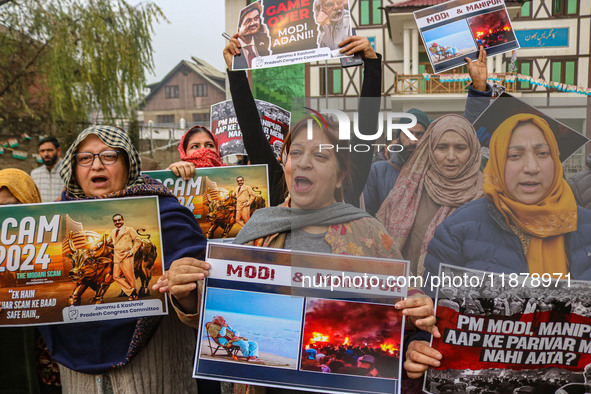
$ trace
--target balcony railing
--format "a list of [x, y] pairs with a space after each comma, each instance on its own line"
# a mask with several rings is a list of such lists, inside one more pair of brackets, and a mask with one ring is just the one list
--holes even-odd
[[[443, 94], [466, 93], [471, 82], [467, 74], [457, 74], [427, 75], [423, 74], [407, 75], [395, 74], [395, 94], [399, 95], [422, 94]], [[504, 73], [489, 74], [489, 83], [493, 82], [504, 86], [507, 92], [515, 92], [517, 87], [516, 74]]]

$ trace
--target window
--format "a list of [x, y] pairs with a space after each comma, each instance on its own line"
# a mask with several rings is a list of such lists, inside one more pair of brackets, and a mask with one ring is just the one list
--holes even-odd
[[[517, 72], [523, 75], [532, 76], [533, 64], [533, 60], [529, 59], [518, 59], [516, 60]], [[530, 82], [518, 82], [517, 90], [531, 90], [532, 86]], [[507, 64], [508, 70], [510, 67], [510, 61]]]
[[179, 86], [177, 85], [170, 85], [165, 87], [165, 96], [167, 99], [170, 98], [179, 98]]
[[[320, 70], [320, 95], [333, 94], [342, 94], [343, 90], [342, 85], [342, 67], [322, 67]], [[328, 93], [326, 90], [328, 87]]]
[[194, 113], [192, 114], [193, 122], [209, 122], [209, 113], [204, 113], [200, 114], [198, 113]]
[[532, 15], [532, 11], [531, 13], [532, 8], [531, 1], [534, 1], [532, 0], [528, 1], [526, 1], [522, 6], [519, 13], [519, 18], [526, 18], [531, 19]]
[[171, 115], [157, 115], [156, 119], [156, 123], [161, 124], [174, 124], [175, 122], [175, 115], [173, 114]]
[[193, 97], [206, 97], [207, 95], [207, 84], [193, 84]]
[[382, 10], [380, 9], [381, 5], [381, 0], [360, 0], [360, 25], [382, 25]]
[[551, 60], [551, 81], [555, 82], [562, 83], [569, 85], [576, 85], [577, 81], [576, 71], [576, 60]]
[[578, 14], [578, 0], [552, 0], [552, 14], [555, 16], [569, 16]]

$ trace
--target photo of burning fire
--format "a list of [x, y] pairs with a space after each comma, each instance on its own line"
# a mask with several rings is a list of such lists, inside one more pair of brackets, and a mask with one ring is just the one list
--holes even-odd
[[475, 41], [478, 47], [482, 45], [485, 49], [502, 44], [511, 42], [516, 40], [508, 15], [505, 9], [488, 13], [472, 17], [468, 19], [468, 23]]
[[309, 371], [398, 379], [403, 315], [391, 305], [385, 305], [311, 298], [307, 298], [306, 305], [300, 369]]

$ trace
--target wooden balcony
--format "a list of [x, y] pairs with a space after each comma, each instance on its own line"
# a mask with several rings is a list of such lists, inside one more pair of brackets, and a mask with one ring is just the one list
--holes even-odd
[[[395, 95], [402, 95], [431, 94], [457, 94], [466, 93], [471, 82], [467, 74], [453, 74], [429, 75], [425, 76], [424, 74], [408, 75], [395, 74]], [[517, 87], [516, 74], [506, 73], [497, 73], [495, 74], [490, 74], [488, 82], [503, 85], [508, 93], [515, 92]]]

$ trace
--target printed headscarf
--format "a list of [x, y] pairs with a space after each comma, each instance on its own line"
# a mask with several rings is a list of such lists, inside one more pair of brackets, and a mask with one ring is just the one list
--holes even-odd
[[[138, 153], [125, 132], [121, 129], [111, 126], [100, 125], [89, 127], [81, 132], [65, 154], [60, 174], [66, 186], [66, 192], [65, 196], [67, 200], [76, 199], [103, 198], [121, 197], [131, 195], [147, 195], [151, 194], [172, 195], [164, 186], [146, 176], [140, 175], [141, 167], [141, 160]], [[76, 163], [74, 155], [82, 141], [91, 134], [97, 135], [103, 143], [112, 148], [122, 149], [127, 154], [129, 166], [129, 170], [126, 188], [120, 191], [115, 192], [100, 196], [90, 197], [86, 196], [82, 189], [77, 182], [74, 170]]]
[[[201, 126], [194, 126], [183, 135], [178, 148], [181, 160], [193, 163], [197, 168], [214, 167], [224, 166], [219, 151], [219, 145], [216, 136], [206, 128]], [[216, 152], [209, 149], [204, 148], [192, 153], [190, 156], [186, 154], [184, 147], [185, 140], [190, 133], [191, 135], [189, 138], [196, 134], [203, 132], [207, 132], [215, 144]], [[195, 133], [191, 133], [196, 129], [200, 130]]]
[[[141, 160], [139, 155], [125, 131], [116, 127], [100, 125], [89, 127], [81, 132], [65, 154], [60, 174], [66, 186], [66, 190], [62, 198], [66, 200], [76, 200], [83, 199], [87, 200], [139, 196], [148, 195], [175, 196], [162, 183], [145, 175], [141, 175]], [[76, 163], [74, 155], [78, 150], [80, 143], [91, 134], [97, 135], [103, 143], [112, 148], [121, 149], [127, 153], [129, 168], [128, 180], [124, 189], [98, 196], [87, 197], [77, 182], [74, 170]], [[125, 365], [142, 349], [147, 345], [162, 318], [155, 316], [138, 318], [126, 353], [113, 368], [121, 367]]]
[[28, 174], [23, 171], [18, 169], [11, 168], [9, 169], [0, 170], [0, 187], [6, 187], [17, 200], [22, 204], [41, 203], [41, 199], [39, 191], [33, 180]]
[[[393, 188], [379, 210], [377, 217], [386, 227], [399, 249], [402, 250], [411, 232], [414, 225], [423, 191], [427, 192], [430, 198], [440, 207], [431, 221], [424, 236], [416, 275], [421, 275], [424, 268], [424, 261], [427, 246], [433, 235], [436, 227], [458, 207], [483, 196], [482, 187], [482, 175], [479, 170], [481, 157], [480, 146], [475, 130], [470, 122], [461, 116], [453, 114], [448, 114], [441, 117], [432, 122], [419, 142], [415, 151], [403, 168]], [[455, 131], [464, 138], [470, 150], [470, 155], [466, 163], [454, 178], [448, 178], [439, 166], [434, 156], [433, 151], [446, 131]]]
[[[577, 206], [573, 193], [563, 176], [563, 168], [559, 158], [559, 148], [551, 128], [543, 118], [532, 114], [517, 114], [504, 121], [493, 133], [489, 147], [490, 158], [484, 170], [484, 191], [486, 196], [502, 214], [509, 226], [515, 226], [519, 231], [532, 236], [526, 256], [531, 273], [557, 272], [568, 273], [567, 257], [564, 246], [564, 234], [577, 230]], [[554, 174], [551, 186], [537, 203], [531, 204], [525, 204], [515, 199], [508, 190], [505, 175], [508, 148], [513, 132], [523, 122], [530, 122], [537, 126], [541, 131], [550, 148], [550, 152], [554, 165]]]

